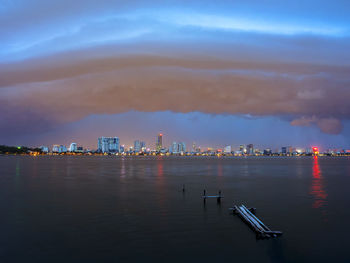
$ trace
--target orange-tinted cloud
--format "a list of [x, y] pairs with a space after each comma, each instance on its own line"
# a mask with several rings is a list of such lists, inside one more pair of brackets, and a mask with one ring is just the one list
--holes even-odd
[[315, 124], [325, 133], [335, 134], [341, 131], [341, 120], [350, 117], [348, 102], [350, 98], [349, 83], [349, 67], [309, 65], [297, 63], [242, 62], [234, 59], [226, 60], [216, 57], [209, 58], [192, 56], [184, 57], [179, 55], [167, 56], [141, 55], [101, 57], [95, 58], [71, 57], [68, 55], [60, 57], [29, 61], [1, 67], [0, 92], [1, 98], [13, 112], [31, 112], [36, 120], [41, 118], [52, 123], [72, 122], [92, 114], [113, 114], [133, 110], [149, 112], [170, 110], [183, 113], [197, 111], [218, 114], [250, 114], [256, 116], [277, 116], [291, 120], [291, 125], [304, 125]]

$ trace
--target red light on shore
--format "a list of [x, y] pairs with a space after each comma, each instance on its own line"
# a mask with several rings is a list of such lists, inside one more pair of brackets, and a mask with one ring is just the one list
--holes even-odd
[[317, 147], [312, 147], [312, 148], [314, 155], [318, 155], [319, 153], [319, 148]]

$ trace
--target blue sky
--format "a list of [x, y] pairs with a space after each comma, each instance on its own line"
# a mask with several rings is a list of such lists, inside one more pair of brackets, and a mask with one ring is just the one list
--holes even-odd
[[237, 145], [250, 142], [265, 147], [278, 147], [284, 144], [302, 146], [317, 144], [326, 147], [349, 147], [350, 85], [350, 32], [349, 3], [344, 1], [222, 1], [215, 3], [208, 1], [50, 1], [8, 1], [0, 1], [0, 124], [3, 128], [0, 132], [0, 144], [44, 144], [67, 143], [71, 140], [94, 148], [96, 137], [102, 135], [118, 136], [127, 143], [131, 143], [134, 137], [143, 138], [153, 146], [158, 129], [169, 135], [169, 140], [195, 141], [204, 146]]

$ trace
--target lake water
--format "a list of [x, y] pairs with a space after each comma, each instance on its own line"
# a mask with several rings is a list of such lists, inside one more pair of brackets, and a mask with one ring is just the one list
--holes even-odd
[[[98, 156], [0, 156], [0, 206], [1, 210], [0, 239], [0, 262], [160, 262], [350, 262], [349, 244], [350, 192], [350, 157], [330, 157], [246, 157], [132, 157]], [[242, 203], [249, 207], [256, 207], [258, 217], [273, 230], [283, 231], [283, 235], [277, 239], [257, 240], [253, 231], [228, 209], [233, 205]], [[220, 205], [213, 199], [207, 200], [205, 206], [201, 197], [204, 188], [210, 195], [222, 190], [224, 198]], [[185, 194], [181, 191], [183, 183], [186, 188]]]

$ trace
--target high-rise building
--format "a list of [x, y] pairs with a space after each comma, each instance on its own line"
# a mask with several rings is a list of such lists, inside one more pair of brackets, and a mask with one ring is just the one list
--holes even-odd
[[173, 142], [170, 148], [170, 152], [173, 153], [178, 153], [179, 152], [179, 148], [177, 142]]
[[178, 142], [180, 143], [174, 142], [173, 142], [169, 149], [171, 153], [175, 153], [173, 154], [180, 153], [185, 153], [186, 151], [186, 144], [183, 142]]
[[114, 153], [119, 152], [119, 138], [117, 137], [102, 137], [98, 138], [98, 151], [104, 153]]
[[247, 154], [252, 155], [254, 155], [254, 149], [253, 144], [248, 144], [247, 147], [247, 151], [246, 149], [247, 153]]
[[228, 146], [224, 147], [224, 153], [231, 153], [232, 149], [231, 146]]
[[48, 153], [49, 152], [49, 148], [46, 146], [40, 146], [41, 151], [44, 153]]
[[139, 140], [135, 140], [134, 143], [134, 152], [140, 152], [141, 150], [141, 144]]
[[245, 153], [246, 151], [246, 150], [244, 145], [240, 145], [239, 152], [240, 150], [241, 154]]
[[196, 145], [194, 141], [192, 144], [192, 152], [196, 152]]
[[123, 153], [125, 152], [125, 146], [123, 145], [120, 146], [120, 151], [118, 152]]
[[59, 148], [59, 153], [63, 153], [67, 152], [67, 149], [65, 145], [60, 145]]
[[56, 153], [60, 152], [59, 151], [60, 146], [58, 145], [53, 145], [52, 150], [52, 152]]
[[272, 154], [272, 150], [269, 148], [265, 149], [264, 148], [263, 154], [266, 155], [271, 155]]
[[80, 153], [83, 153], [84, 151], [84, 150], [83, 146], [77, 146], [77, 150], [76, 151]]
[[136, 140], [134, 142], [134, 152], [145, 152], [146, 150], [146, 143], [144, 141]]
[[286, 146], [281, 148], [281, 153], [284, 154], [291, 154], [293, 152], [293, 148], [290, 146]]
[[140, 145], [141, 149], [142, 152], [146, 152], [146, 143], [144, 141], [140, 141]]
[[66, 146], [62, 145], [53, 145], [52, 152], [57, 153], [63, 153], [67, 152], [67, 150]]
[[77, 144], [75, 143], [71, 143], [69, 149], [70, 152], [77, 152]]
[[160, 152], [163, 147], [162, 138], [163, 138], [163, 134], [159, 133], [161, 134], [158, 134], [157, 138], [156, 147], [156, 151]]
[[185, 153], [186, 151], [186, 144], [183, 142], [179, 142], [178, 147], [178, 152], [181, 153]]

